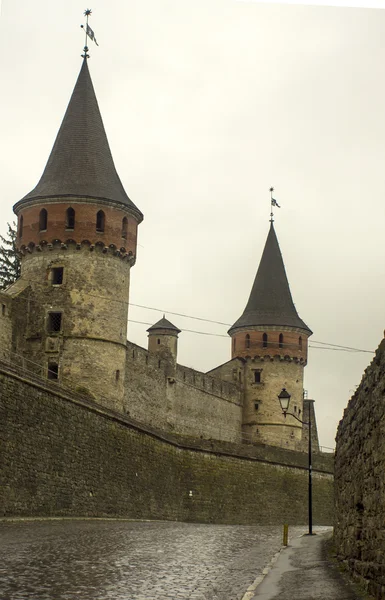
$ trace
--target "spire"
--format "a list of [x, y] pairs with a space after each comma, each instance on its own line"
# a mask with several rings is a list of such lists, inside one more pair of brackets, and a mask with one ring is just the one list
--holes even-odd
[[236, 328], [254, 326], [288, 326], [305, 329], [309, 334], [313, 333], [299, 317], [293, 302], [288, 282], [282, 257], [273, 223], [271, 222], [270, 229], [257, 273], [247, 305], [242, 315], [229, 330], [230, 336]]
[[85, 57], [73, 92], [62, 123], [42, 177], [36, 187], [19, 202], [22, 203], [34, 199], [66, 197], [79, 197], [83, 199], [103, 199], [118, 203], [130, 208], [141, 222], [143, 215], [126, 194], [115, 167], [102, 120], [89, 71], [86, 57]]

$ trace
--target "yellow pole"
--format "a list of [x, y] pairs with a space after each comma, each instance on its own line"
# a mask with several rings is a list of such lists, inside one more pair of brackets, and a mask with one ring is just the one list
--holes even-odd
[[288, 524], [284, 524], [283, 527], [283, 546], [288, 546], [288, 532], [289, 528]]

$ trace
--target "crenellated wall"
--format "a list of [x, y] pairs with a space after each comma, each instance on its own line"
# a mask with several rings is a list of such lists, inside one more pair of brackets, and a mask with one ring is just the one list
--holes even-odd
[[175, 366], [172, 361], [164, 360], [142, 348], [128, 341], [127, 352], [124, 409], [127, 414], [146, 424], [184, 435], [201, 436], [206, 439], [212, 438], [229, 441], [238, 441], [241, 436], [241, 420], [242, 404], [240, 387], [235, 383], [229, 383], [180, 365]]

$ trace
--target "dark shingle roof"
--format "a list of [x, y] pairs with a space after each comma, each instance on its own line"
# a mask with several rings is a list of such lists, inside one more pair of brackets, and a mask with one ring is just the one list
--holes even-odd
[[164, 317], [163, 318], [153, 325], [148, 329], [147, 330], [148, 332], [160, 329], [164, 329], [173, 331], [177, 333], [178, 333], [182, 331], [179, 329]]
[[270, 229], [257, 273], [247, 305], [242, 315], [229, 330], [230, 336], [236, 328], [252, 326], [266, 326], [270, 325], [295, 327], [303, 329], [312, 334], [311, 330], [299, 317], [293, 302], [281, 253], [273, 224], [272, 223]]
[[79, 75], [54, 145], [43, 174], [37, 186], [23, 198], [21, 202], [38, 198], [63, 197], [74, 196], [83, 198], [111, 200], [122, 204], [131, 209], [141, 221], [143, 216], [126, 194], [115, 167], [102, 120], [87, 63], [87, 59], [84, 59]]

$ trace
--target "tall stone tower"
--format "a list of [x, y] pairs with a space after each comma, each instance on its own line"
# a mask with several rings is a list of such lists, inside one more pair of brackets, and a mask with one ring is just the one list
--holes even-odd
[[285, 387], [292, 396], [290, 410], [297, 414], [298, 418], [303, 418], [303, 371], [307, 361], [308, 339], [312, 332], [297, 314], [291, 295], [282, 257], [272, 221], [256, 277], [244, 312], [229, 330], [232, 341], [232, 359], [241, 358], [244, 365], [243, 387], [244, 391], [243, 429], [254, 441], [292, 448], [297, 448], [302, 436], [302, 425], [293, 417], [283, 417], [277, 395]]
[[96, 397], [102, 404], [121, 410], [126, 354], [126, 339], [130, 268], [135, 262], [137, 239], [137, 227], [144, 217], [127, 195], [115, 168], [91, 79], [86, 56], [84, 60], [69, 104], [43, 174], [37, 186], [13, 207], [18, 219], [17, 245], [22, 255], [21, 278], [18, 285], [29, 287], [29, 302], [22, 345], [17, 350], [42, 367], [47, 377]]

